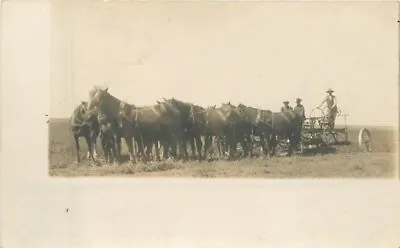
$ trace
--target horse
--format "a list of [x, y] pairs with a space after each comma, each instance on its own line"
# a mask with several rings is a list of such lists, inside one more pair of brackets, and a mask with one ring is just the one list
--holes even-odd
[[128, 147], [130, 158], [131, 163], [136, 163], [135, 157], [133, 153], [133, 129], [131, 125], [125, 125], [119, 126], [119, 115], [121, 103], [122, 101], [113, 96], [108, 92], [108, 88], [102, 89], [98, 87], [93, 87], [89, 94], [88, 110], [94, 110], [98, 108], [111, 123], [113, 127], [112, 129], [115, 133], [116, 139], [116, 150], [118, 163], [120, 163], [121, 153], [121, 138], [123, 137]]
[[205, 137], [204, 148], [204, 153], [203, 157], [206, 158], [207, 153], [213, 139], [213, 136], [225, 137], [230, 150], [228, 157], [228, 159], [232, 159], [235, 152], [235, 146], [236, 142], [235, 137], [235, 124], [241, 120], [239, 115], [231, 108], [223, 107], [216, 108], [215, 105], [202, 110], [195, 111], [192, 107], [191, 114], [191, 118], [200, 128]]
[[196, 159], [196, 147], [197, 149], [198, 157], [197, 157], [200, 162], [202, 159], [201, 153], [202, 149], [201, 131], [191, 117], [191, 111], [198, 111], [205, 110], [201, 106], [181, 101], [174, 98], [168, 99], [163, 98], [165, 102], [171, 104], [171, 106], [175, 107], [179, 110], [181, 114], [182, 128], [184, 131], [183, 143], [184, 149], [184, 155], [186, 159], [188, 156], [186, 148], [188, 141], [191, 147], [192, 159]]
[[233, 149], [236, 150], [237, 143], [240, 143], [242, 147], [243, 151], [243, 156], [246, 157], [249, 155], [249, 146], [250, 136], [252, 132], [251, 127], [252, 127], [250, 122], [241, 116], [239, 111], [238, 111], [237, 107], [228, 102], [229, 103], [226, 103], [222, 104], [221, 108], [228, 112], [232, 111], [233, 117], [234, 115], [236, 119], [233, 123], [232, 129], [233, 133], [233, 139], [235, 140], [232, 140]]
[[267, 114], [263, 116], [261, 112], [258, 113], [257, 121], [265, 127], [268, 133], [267, 137], [269, 145], [269, 157], [274, 156], [277, 143], [276, 137], [279, 136], [279, 137], [289, 139], [289, 143], [288, 156], [291, 156], [294, 148], [298, 145], [301, 136], [302, 120], [303, 120], [302, 111], [296, 110], [289, 110], [282, 112], [276, 112], [271, 114]]
[[100, 130], [99, 124], [97, 120], [97, 115], [87, 115], [87, 101], [82, 101], [78, 106], [76, 106], [71, 115], [70, 120], [70, 128], [72, 132], [75, 141], [76, 151], [76, 162], [80, 164], [80, 159], [79, 152], [80, 148], [79, 143], [79, 138], [84, 137], [87, 143], [88, 147], [88, 158], [95, 162], [93, 150], [95, 152], [96, 143]]
[[[262, 151], [264, 156], [267, 155], [267, 152], [265, 140], [265, 132], [268, 131], [269, 127], [265, 125], [266, 124], [262, 121], [268, 116], [272, 115], [272, 111], [268, 110], [258, 109], [259, 108], [250, 107], [240, 103], [237, 107], [237, 111], [238, 111], [240, 116], [251, 123], [251, 134], [260, 138], [260, 140]], [[252, 155], [252, 145], [250, 145], [250, 155]], [[251, 140], [249, 137], [249, 141], [251, 144]]]
[[150, 155], [154, 144], [156, 151], [156, 157], [157, 161], [160, 161], [158, 142], [163, 141], [161, 137], [162, 136], [161, 131], [162, 130], [161, 126], [151, 128], [139, 120], [143, 118], [139, 115], [148, 108], [152, 108], [149, 106], [144, 106], [140, 107], [123, 102], [121, 102], [120, 107], [119, 120], [121, 128], [124, 125], [131, 125], [134, 131], [133, 135], [138, 148], [138, 154], [142, 159], [143, 162], [148, 162]]
[[[183, 134], [182, 124], [180, 111], [169, 103], [157, 101], [157, 104], [150, 106], [143, 106], [139, 107], [130, 105], [125, 105], [125, 113], [119, 116], [125, 116], [124, 119], [134, 124], [134, 135], [138, 145], [140, 154], [142, 154], [143, 161], [146, 162], [149, 158], [149, 154], [154, 144], [156, 146], [157, 160], [159, 160], [158, 142], [161, 142], [164, 149], [163, 155], [163, 159], [168, 159], [169, 149], [171, 147], [171, 153], [175, 160], [177, 159], [177, 149], [176, 145], [178, 140], [182, 140]], [[147, 153], [143, 152], [145, 147], [147, 147]]]
[[136, 121], [137, 121], [141, 131], [149, 133], [153, 132], [157, 136], [152, 139], [157, 139], [161, 141], [164, 149], [163, 156], [164, 159], [167, 159], [170, 147], [171, 149], [171, 154], [174, 160], [178, 159], [177, 149], [177, 145], [181, 143], [180, 151], [186, 152], [182, 142], [184, 139], [184, 131], [182, 123], [181, 111], [167, 102], [162, 102], [158, 101], [156, 105], [144, 107], [137, 109], [136, 114]]

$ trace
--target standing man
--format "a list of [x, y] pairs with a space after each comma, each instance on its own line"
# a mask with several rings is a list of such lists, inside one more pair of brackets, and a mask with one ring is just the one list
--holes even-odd
[[336, 96], [335, 96], [331, 93], [335, 92], [333, 90], [329, 88], [326, 92], [328, 94], [322, 102], [318, 107], [319, 108], [321, 108], [324, 103], [326, 103], [328, 111], [327, 115], [328, 119], [329, 127], [331, 129], [333, 129], [335, 125], [335, 121], [338, 110], [337, 109], [337, 101]]
[[300, 129], [298, 135], [299, 140], [297, 142], [297, 148], [299, 151], [300, 147], [301, 135], [301, 130], [303, 127], [303, 123], [305, 119], [305, 109], [303, 105], [301, 103], [302, 99], [298, 98], [296, 100], [296, 106], [294, 108], [294, 112], [300, 115], [301, 119], [300, 124]]
[[302, 99], [298, 98], [296, 100], [296, 105], [294, 109], [296, 113], [300, 113], [300, 114], [302, 118], [302, 123], [305, 119], [305, 109], [303, 105], [301, 103]]
[[284, 106], [281, 107], [281, 112], [284, 112], [288, 110], [292, 110], [292, 108], [293, 107], [289, 106], [289, 101], [285, 101], [283, 102]]

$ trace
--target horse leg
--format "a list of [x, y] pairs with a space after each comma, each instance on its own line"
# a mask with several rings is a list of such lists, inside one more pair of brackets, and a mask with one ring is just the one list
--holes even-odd
[[[112, 136], [111, 137], [108, 141], [110, 148], [108, 149], [111, 154], [112, 152], [112, 156], [115, 163], [115, 160], [119, 165], [120, 163], [120, 157], [116, 148], [117, 144], [116, 143], [116, 137]], [[112, 162], [110, 159], [110, 163]], [[109, 158], [111, 157], [110, 155]]]
[[181, 150], [183, 155], [182, 157], [183, 161], [188, 161], [189, 157], [187, 149], [187, 143], [185, 139], [183, 142], [179, 142], [180, 144], [180, 150]]
[[95, 161], [93, 154], [92, 147], [92, 142], [90, 136], [85, 136], [85, 139], [87, 143], [88, 149], [90, 154], [90, 158], [92, 162], [96, 162]]
[[260, 141], [262, 148], [262, 150], [264, 158], [266, 158], [268, 156], [269, 148], [269, 138], [268, 134], [264, 133], [260, 136], [260, 139], [263, 138]]
[[[231, 144], [232, 142], [232, 146], [231, 148], [232, 154], [231, 159], [233, 159], [233, 160], [237, 158], [237, 150], [238, 144], [239, 142], [237, 141], [241, 141], [241, 139], [237, 139], [234, 137], [232, 137]], [[245, 149], [244, 147], [243, 149]]]
[[130, 156], [130, 162], [132, 163], [136, 163], [135, 158], [133, 152], [133, 137], [131, 136], [127, 136], [125, 137], [124, 137], [126, 145], [127, 144]]
[[294, 138], [290, 137], [289, 142], [289, 144], [287, 156], [291, 157], [290, 156], [292, 155], [293, 149], [293, 139]]
[[274, 135], [273, 139], [272, 140], [272, 156], [275, 156], [276, 154], [276, 149], [278, 144], [278, 140], [276, 136]]
[[174, 161], [177, 161], [178, 157], [177, 148], [178, 143], [175, 138], [173, 138], [171, 144], [171, 154], [172, 156]]
[[161, 144], [163, 153], [162, 156], [162, 160], [165, 161], [168, 159], [169, 151], [169, 136], [167, 131], [166, 130], [162, 130], [159, 135], [159, 139]]
[[216, 136], [215, 139], [214, 138], [216, 144], [215, 144], [217, 148], [219, 158], [221, 159], [223, 154], [223, 153], [220, 140], [218, 136]]
[[229, 155], [226, 154], [229, 153], [229, 150], [231, 146], [232, 145], [228, 142], [230, 142], [230, 139], [225, 136], [222, 136], [220, 142], [221, 142], [222, 150], [224, 154], [225, 157], [229, 157], [231, 155], [227, 154]]
[[259, 137], [260, 139], [260, 143], [262, 152], [262, 156], [264, 156], [264, 158], [267, 154], [267, 150], [266, 147], [265, 138], [263, 134], [262, 133]]
[[[97, 136], [93, 133], [92, 132], [90, 139], [92, 143], [92, 149], [94, 158], [97, 158], [96, 146]], [[87, 156], [88, 160], [90, 158], [90, 154], [88, 150]]]
[[163, 154], [162, 153], [162, 158], [164, 161], [168, 159], [168, 155], [169, 147], [167, 140], [163, 139], [161, 141], [162, 150]]
[[246, 145], [247, 143], [248, 155], [249, 157], [253, 157], [253, 143], [251, 137], [251, 135], [246, 135], [245, 137]]
[[207, 153], [211, 142], [210, 141], [210, 136], [212, 140], [212, 136], [208, 134], [205, 134], [204, 139], [205, 143], [204, 141], [205, 145], [204, 143], [204, 153], [203, 158], [206, 159], [207, 157]]
[[201, 138], [200, 136], [196, 136], [195, 138], [197, 151], [198, 155], [198, 160], [201, 161], [202, 159], [202, 153], [201, 155], [202, 147], [202, 143]]
[[233, 160], [234, 146], [235, 146], [233, 137], [230, 136], [232, 135], [227, 135], [226, 138], [226, 144], [227, 148], [226, 146], [228, 153], [227, 160]]
[[168, 141], [170, 149], [170, 154], [174, 161], [177, 161], [178, 157], [177, 148], [178, 144], [178, 140], [177, 139], [176, 134], [167, 133]]
[[182, 155], [184, 161], [187, 161], [189, 156], [188, 153], [187, 148], [188, 136], [186, 131], [183, 131], [183, 133], [180, 132], [180, 134], [179, 141], [182, 141], [178, 143], [180, 144], [180, 150], [183, 155], [183, 157]]
[[112, 153], [112, 149], [111, 140], [109, 138], [105, 138], [105, 146], [107, 157], [106, 155], [107, 159], [107, 161], [106, 159], [107, 164], [111, 165], [113, 157], [114, 157], [115, 160], [115, 154]]
[[141, 154], [141, 158], [143, 163], [147, 163], [147, 160], [145, 150], [145, 143], [142, 139], [142, 143], [141, 141], [138, 146], [139, 152]]
[[195, 137], [192, 135], [190, 135], [189, 138], [189, 142], [191, 150], [192, 156], [190, 157], [194, 160], [196, 160], [196, 152], [195, 141]]
[[156, 156], [156, 161], [159, 162], [161, 161], [160, 156], [160, 150], [159, 145], [157, 139], [154, 143]]
[[148, 153], [148, 157], [150, 161], [154, 161], [155, 160], [154, 155], [153, 149], [154, 143], [153, 141], [149, 141], [147, 145]]
[[291, 135], [289, 139], [289, 143], [288, 156], [291, 156], [293, 153], [294, 148], [295, 148], [297, 143], [297, 139], [296, 135]]
[[276, 138], [275, 134], [269, 134], [268, 143], [269, 150], [268, 153], [269, 151], [269, 156], [270, 158], [275, 155]]
[[151, 161], [152, 160], [151, 156], [152, 158], [152, 152], [153, 142], [151, 141], [146, 141], [145, 145], [146, 149], [145, 153], [146, 159], [147, 161]]
[[243, 136], [242, 139], [241, 143], [243, 148], [243, 155], [244, 157], [248, 157], [249, 155], [249, 148], [248, 143], [249, 143], [247, 139], [246, 140], [246, 136]]
[[132, 145], [133, 153], [136, 159], [136, 156], [138, 156], [137, 146], [136, 144], [136, 140], [133, 134], [132, 137]]
[[118, 134], [117, 133], [115, 138], [116, 144], [116, 156], [117, 156], [116, 158], [118, 161], [119, 164], [121, 161], [121, 136]]
[[109, 155], [109, 152], [107, 148], [106, 139], [102, 134], [101, 141], [101, 145], [104, 153], [105, 159], [105, 160], [108, 164]]
[[147, 132], [144, 135], [144, 131], [139, 125], [138, 127], [137, 125], [136, 130], [134, 137], [135, 140], [137, 145], [137, 156], [140, 157], [139, 161], [142, 160], [142, 162], [146, 163], [147, 161], [145, 152], [145, 148], [146, 144], [145, 145], [145, 140], [149, 139], [149, 136]]
[[97, 141], [97, 136], [93, 137], [92, 145], [94, 158], [97, 158], [98, 156], [97, 152], [96, 149], [97, 151], [96, 147]]
[[79, 137], [78, 135], [74, 135], [75, 144], [76, 148], [76, 162], [79, 163], [80, 163], [80, 157], [79, 153], [80, 149], [79, 144]]
[[221, 159], [225, 157], [227, 150], [227, 144], [223, 138], [224, 137], [219, 136], [221, 137], [218, 137], [218, 139], [217, 143], [219, 147], [220, 151], [220, 155]]

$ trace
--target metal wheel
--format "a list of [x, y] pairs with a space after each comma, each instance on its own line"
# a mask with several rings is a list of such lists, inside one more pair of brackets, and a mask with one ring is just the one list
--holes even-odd
[[371, 135], [368, 129], [364, 128], [360, 130], [358, 137], [358, 142], [361, 149], [365, 152], [370, 152], [372, 151], [371, 146], [372, 140]]

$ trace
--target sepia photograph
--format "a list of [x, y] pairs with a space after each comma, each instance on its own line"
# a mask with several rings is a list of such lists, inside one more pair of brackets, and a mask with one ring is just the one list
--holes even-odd
[[1, 133], [0, 156], [0, 247], [69, 247], [185, 247], [229, 248], [258, 247], [356, 248], [400, 247], [399, 135], [399, 3], [386, 1], [211, 1], [161, 0], [157, 1], [111, 0], [1, 0], [0, 5], [0, 109]]
[[49, 131], [49, 175], [57, 177], [101, 176], [241, 178], [395, 178], [398, 165], [398, 72], [397, 9], [387, 2], [304, 2], [300, 4], [292, 2], [279, 3], [269, 2], [185, 2], [167, 1], [156, 4], [149, 3], [114, 1], [60, 1], [52, 4], [51, 21], [51, 59]]

